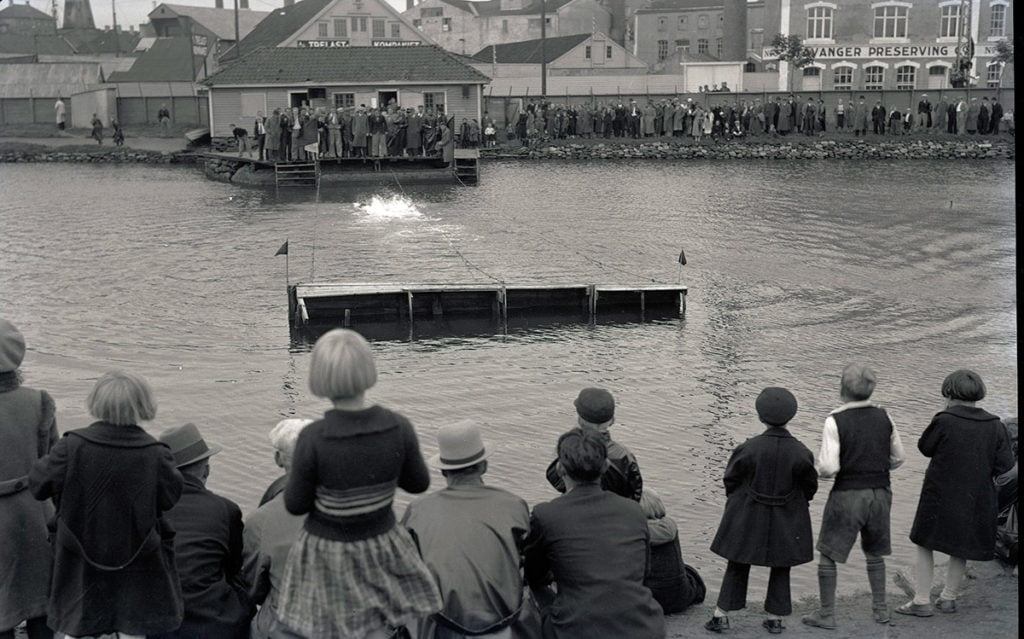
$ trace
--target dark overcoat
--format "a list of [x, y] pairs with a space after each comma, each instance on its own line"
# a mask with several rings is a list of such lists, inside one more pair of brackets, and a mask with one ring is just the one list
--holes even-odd
[[72, 636], [92, 636], [117, 631], [132, 634], [154, 634], [179, 627], [183, 617], [183, 602], [173, 554], [174, 532], [161, 516], [179, 500], [183, 481], [169, 448], [137, 426], [121, 426], [98, 422], [86, 428], [70, 431], [55, 444], [48, 455], [35, 463], [29, 475], [29, 489], [38, 500], [53, 498], [57, 506], [55, 551], [48, 609], [48, 626]]
[[812, 532], [808, 503], [817, 491], [817, 476], [812, 453], [784, 428], [770, 428], [762, 434], [746, 441], [735, 449], [730, 459], [723, 479], [726, 489], [727, 501], [721, 522], [711, 547], [713, 552], [731, 561], [746, 564], [773, 567], [790, 567], [813, 560]]
[[996, 537], [997, 501], [993, 478], [1012, 468], [1014, 461], [1005, 427], [997, 417], [978, 407], [953, 406], [935, 415], [917, 443], [920, 452], [931, 459], [926, 472], [910, 538], [917, 545], [961, 558], [978, 561], [993, 560]]

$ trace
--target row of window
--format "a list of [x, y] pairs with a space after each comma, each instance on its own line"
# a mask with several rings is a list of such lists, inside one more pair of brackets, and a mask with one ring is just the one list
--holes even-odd
[[[592, 60], [592, 46], [588, 44], [585, 48], [585, 59]], [[607, 59], [611, 59], [613, 54], [613, 47], [609, 45], [605, 47], [605, 56]]]
[[[350, 33], [365, 33], [369, 24], [372, 29], [372, 38], [384, 38], [386, 30], [386, 20], [382, 18], [353, 17], [349, 18], [337, 18], [333, 19], [334, 38], [343, 38], [348, 37]], [[330, 23], [323, 21], [317, 24], [319, 38], [329, 38], [329, 32]], [[401, 38], [401, 26], [398, 22], [390, 24], [390, 38]]]
[[[669, 40], [657, 40], [658, 56], [658, 60], [663, 61], [668, 57], [669, 49]], [[690, 52], [690, 39], [675, 39], [675, 49], [685, 55]], [[697, 54], [709, 54], [709, 40], [704, 38], [697, 39]], [[716, 52], [716, 56], [721, 58], [723, 46], [723, 38], [720, 37], [715, 40]]]
[[[697, 29], [707, 29], [710, 25], [711, 17], [708, 15], [702, 14], [697, 16]], [[685, 15], [680, 15], [675, 28], [682, 30], [686, 29], [689, 23], [689, 16]], [[658, 31], [667, 31], [669, 18], [663, 16], [658, 18], [657, 25]], [[724, 22], [724, 16], [718, 15], [718, 23]]]
[[[906, 38], [908, 33], [909, 7], [898, 5], [883, 5], [874, 8], [873, 33], [874, 38]], [[807, 23], [806, 38], [811, 39], [819, 39], [830, 40], [834, 38], [834, 8], [826, 6], [815, 6], [807, 10]], [[968, 31], [967, 20], [969, 16], [960, 12], [961, 7], [959, 3], [940, 7], [940, 17], [938, 33], [940, 38], [955, 38]], [[989, 37], [1006, 37], [1006, 27], [1007, 5], [994, 4], [990, 6]]]
[[[439, 109], [443, 111], [445, 103], [445, 92], [428, 92], [422, 94], [423, 98], [423, 105], [426, 109], [435, 108]], [[334, 108], [347, 108], [356, 106], [356, 93], [333, 93]], [[405, 106], [416, 106], [414, 105], [402, 105]]]
[[[862, 74], [863, 90], [880, 90], [884, 88], [886, 68], [878, 65], [865, 66]], [[911, 90], [916, 88], [918, 71], [917, 67], [910, 65], [902, 65], [895, 68], [895, 89]], [[838, 66], [832, 70], [833, 90], [853, 90], [854, 66]], [[1002, 69], [1001, 64], [993, 64], [988, 67], [986, 78], [986, 83], [988, 87], [994, 88], [999, 86]], [[950, 70], [946, 67], [937, 65], [928, 69], [928, 74], [934, 76], [945, 76]], [[814, 77], [822, 75], [822, 68], [810, 66], [803, 69], [804, 77]]]

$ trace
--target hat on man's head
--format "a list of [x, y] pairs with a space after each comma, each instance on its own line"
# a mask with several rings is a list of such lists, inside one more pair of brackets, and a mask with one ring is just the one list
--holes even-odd
[[480, 428], [475, 421], [463, 420], [440, 428], [437, 435], [439, 454], [433, 456], [429, 461], [432, 465], [442, 470], [456, 470], [472, 466], [487, 458], [491, 454], [484, 446]]
[[582, 390], [574, 402], [578, 416], [589, 423], [600, 424], [610, 421], [614, 416], [614, 400], [612, 394], [605, 389], [590, 387]]
[[0, 319], [0, 373], [11, 372], [17, 370], [23, 360], [26, 346], [24, 337], [21, 333], [13, 324], [6, 320]]
[[205, 459], [221, 451], [222, 447], [216, 444], [208, 445], [202, 437], [197, 426], [191, 422], [182, 426], [169, 428], [160, 434], [159, 441], [169, 446], [174, 457], [176, 467], [181, 468]]
[[789, 390], [781, 387], [768, 387], [761, 391], [755, 402], [756, 410], [761, 421], [772, 426], [782, 426], [788, 423], [797, 412], [797, 400]]

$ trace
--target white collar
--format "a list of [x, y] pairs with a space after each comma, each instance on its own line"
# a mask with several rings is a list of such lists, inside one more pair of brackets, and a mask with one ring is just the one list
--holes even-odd
[[831, 412], [832, 415], [848, 410], [865, 407], [875, 406], [877, 405], [869, 400], [858, 400], [860, 401], [847, 402]]

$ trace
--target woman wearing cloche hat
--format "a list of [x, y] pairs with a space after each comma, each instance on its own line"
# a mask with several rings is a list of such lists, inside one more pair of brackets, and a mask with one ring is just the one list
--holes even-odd
[[25, 353], [25, 338], [11, 322], [0, 318], [0, 538], [4, 543], [0, 545], [0, 630], [0, 639], [14, 639], [14, 626], [28, 619], [27, 629], [30, 639], [52, 637], [45, 620], [51, 554], [46, 523], [53, 511], [51, 503], [36, 501], [28, 491], [28, 474], [34, 462], [49, 451], [58, 438], [54, 401], [47, 392], [22, 386], [19, 368]]

